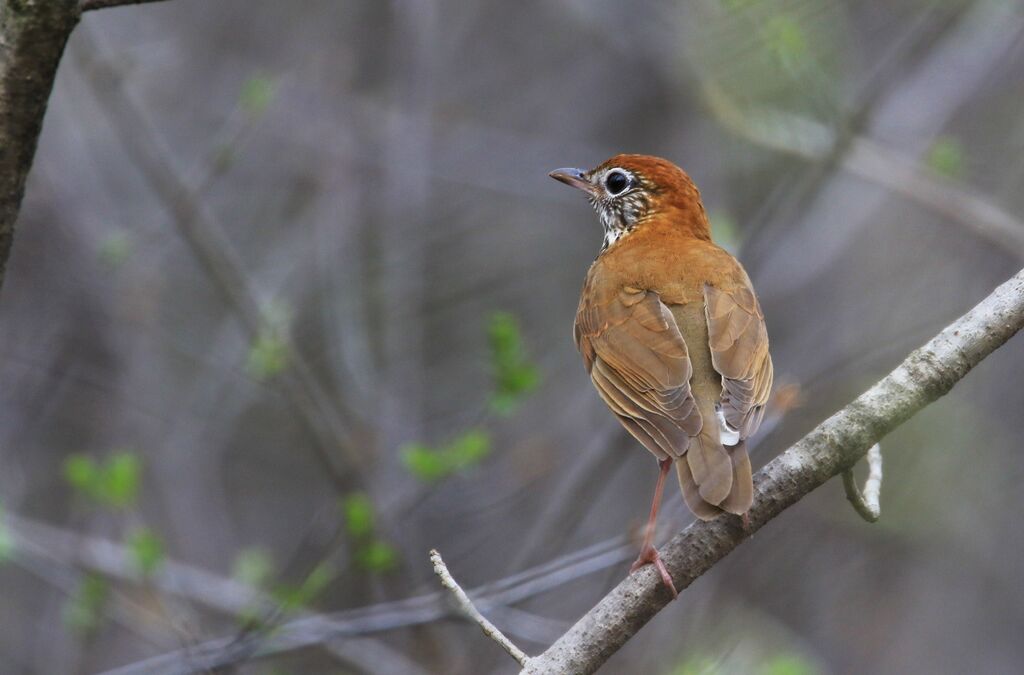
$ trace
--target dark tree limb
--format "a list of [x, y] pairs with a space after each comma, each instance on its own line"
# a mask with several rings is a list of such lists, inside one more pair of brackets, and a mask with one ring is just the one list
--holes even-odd
[[[945, 394], [977, 364], [1024, 327], [1024, 269], [971, 310], [913, 353], [898, 367], [841, 411], [837, 412], [756, 474], [755, 497], [748, 530], [752, 533], [831, 478], [852, 467], [879, 440], [924, 407]], [[522, 673], [533, 675], [559, 673], [592, 674], [672, 600], [653, 567], [648, 566], [627, 577], [544, 653], [529, 660]], [[659, 549], [678, 589], [683, 590], [749, 537], [736, 518], [721, 518], [708, 522], [697, 521]]]
[[26, 179], [32, 164], [48, 100], [52, 90], [57, 68], [68, 38], [79, 19], [80, 12], [77, 0], [0, 0], [0, 287], [3, 281], [6, 264], [11, 248], [15, 224], [24, 194]]
[[144, 4], [165, 1], [163, 0], [82, 0], [80, 7], [82, 12], [108, 8], [130, 5]]

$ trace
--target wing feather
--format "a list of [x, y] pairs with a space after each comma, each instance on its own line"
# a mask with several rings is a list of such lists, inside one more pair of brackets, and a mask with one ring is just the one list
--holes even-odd
[[768, 337], [763, 314], [749, 282], [727, 292], [706, 284], [704, 289], [709, 338], [713, 367], [722, 377], [721, 410], [725, 420], [732, 429], [738, 430], [741, 442], [755, 432], [761, 423], [773, 380], [773, 367], [768, 347]]
[[602, 398], [620, 419], [627, 430], [659, 458], [678, 457], [686, 451], [691, 437], [699, 433], [702, 423], [690, 389], [691, 365], [686, 346], [672, 313], [655, 292], [627, 287], [601, 298], [593, 298], [586, 294], [577, 314], [574, 336], [594, 384]]

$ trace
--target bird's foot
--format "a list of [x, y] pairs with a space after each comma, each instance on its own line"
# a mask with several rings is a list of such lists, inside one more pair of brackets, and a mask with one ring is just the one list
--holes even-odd
[[646, 565], [653, 564], [659, 573], [664, 584], [671, 593], [674, 600], [679, 596], [670, 575], [656, 548], [650, 545], [642, 549], [639, 555], [630, 568], [630, 573], [634, 572]]
[[749, 512], [744, 512], [741, 516], [743, 530], [746, 535], [751, 535], [750, 525]]

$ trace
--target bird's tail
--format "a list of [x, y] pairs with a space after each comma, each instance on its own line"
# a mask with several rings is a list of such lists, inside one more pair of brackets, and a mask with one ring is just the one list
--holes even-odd
[[753, 497], [751, 464], [743, 441], [731, 446], [724, 446], [701, 433], [692, 440], [684, 456], [675, 461], [679, 482], [684, 500], [693, 513], [703, 520], [710, 520], [725, 512], [741, 515], [749, 510]]

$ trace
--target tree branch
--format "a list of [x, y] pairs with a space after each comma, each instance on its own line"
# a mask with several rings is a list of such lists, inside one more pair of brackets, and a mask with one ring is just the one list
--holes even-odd
[[474, 606], [470, 598], [454, 579], [450, 573], [441, 556], [437, 550], [430, 550], [430, 557], [435, 573], [443, 586], [451, 592], [461, 613], [479, 625], [484, 634], [493, 640], [518, 662], [525, 667], [529, 659], [528, 655], [524, 652], [510, 640]]
[[[946, 217], [1019, 258], [1024, 256], [1024, 223], [982, 195], [964, 185], [935, 175], [918, 161], [867, 137], [857, 136], [851, 140], [847, 152], [840, 157], [840, 165], [853, 175], [910, 199], [939, 215]], [[713, 113], [725, 127], [748, 141], [760, 146], [812, 161], [827, 161], [838, 142], [838, 135], [826, 125], [811, 118], [767, 108], [760, 109], [757, 115], [745, 115], [715, 84], [707, 83], [705, 93]]]
[[24, 194], [26, 178], [31, 167], [47, 104], [53, 85], [58, 65], [68, 37], [80, 18], [77, 0], [31, 0], [19, 2], [0, 1], [0, 285], [2, 285], [6, 263], [11, 247], [15, 224]]
[[847, 498], [851, 503], [858, 514], [867, 522], [876, 522], [881, 516], [880, 499], [880, 493], [882, 478], [882, 457], [880, 447], [877, 443], [868, 450], [866, 457], [869, 471], [863, 492], [857, 487], [852, 467], [842, 472], [843, 483]]
[[[947, 391], [973, 367], [1024, 326], [1024, 270], [922, 348], [916, 351], [894, 372], [757, 473], [757, 498], [751, 512], [751, 532], [759, 527], [831, 477], [854, 465], [871, 444]], [[343, 636], [361, 635], [434, 621], [451, 615], [441, 605], [438, 593], [391, 603], [290, 621], [277, 628], [260, 646], [257, 654], [235, 648], [231, 638], [214, 639], [185, 650], [164, 654], [117, 670], [118, 675], [180, 672], [184, 663], [195, 670], [220, 668], [255, 658], [305, 648]], [[666, 604], [669, 596], [660, 594], [660, 578], [645, 568], [627, 578], [545, 653], [532, 658], [527, 673], [564, 672], [593, 672]], [[586, 575], [629, 560], [636, 552], [619, 536], [469, 592], [492, 608], [512, 605]], [[741, 542], [745, 536], [737, 524], [724, 518], [708, 523], [697, 523], [675, 537], [661, 552], [679, 588], [685, 588]]]
[[145, 4], [164, 1], [162, 0], [82, 0], [80, 7], [82, 12], [129, 5]]
[[[852, 467], [870, 447], [925, 406], [944, 395], [977, 364], [1024, 327], [1024, 269], [971, 310], [913, 353], [895, 370], [759, 471], [755, 483], [755, 501], [749, 513], [749, 533], [744, 531], [737, 519], [723, 518], [708, 522], [698, 521], [674, 537], [660, 552], [679, 590], [684, 589], [766, 523], [831, 478]], [[648, 566], [627, 577], [544, 653], [531, 659], [523, 672], [532, 675], [551, 673], [593, 673], [672, 599], [653, 567]]]
[[[449, 617], [453, 614], [440, 591], [393, 602], [294, 619], [278, 626], [269, 634], [239, 640], [231, 637], [218, 638], [111, 670], [103, 675], [150, 675], [222, 669], [258, 658], [286, 653], [335, 640], [424, 624]], [[492, 612], [500, 612], [504, 608], [565, 585], [573, 581], [632, 559], [636, 555], [633, 546], [621, 535], [471, 590], [467, 593]], [[505, 632], [517, 635], [515, 624], [507, 624]], [[537, 640], [526, 634], [520, 634], [525, 639]]]
[[[89, 82], [93, 87], [97, 101], [107, 114], [125, 152], [168, 212], [175, 227], [216, 289], [235, 312], [252, 341], [258, 339], [267, 325], [264, 311], [242, 263], [224, 232], [224, 226], [167, 158], [170, 154], [162, 144], [160, 133], [146, 111], [124, 87], [121, 73], [102, 53], [101, 46], [93, 42], [87, 30], [78, 40], [79, 46], [85, 45], [89, 52], [81, 58]], [[330, 395], [318, 380], [312, 366], [298, 347], [287, 340], [289, 363], [278, 379], [282, 393], [318, 442], [313, 446], [320, 461], [339, 489], [345, 491], [364, 482], [365, 467], [371, 458], [365, 448], [370, 441], [370, 434], [356, 412], [339, 397]]]
[[[13, 534], [17, 552], [34, 571], [47, 561], [71, 569], [80, 569], [110, 577], [131, 584], [140, 583], [139, 573], [131, 552], [122, 544], [105, 539], [74, 532], [7, 512], [4, 516], [4, 523]], [[249, 617], [255, 612], [270, 612], [279, 605], [269, 593], [236, 580], [228, 578], [173, 560], [165, 560], [144, 582], [161, 593], [179, 597], [215, 611], [241, 618]], [[411, 675], [425, 675], [426, 671], [399, 652], [375, 640], [361, 637], [354, 633], [348, 636], [324, 641], [325, 650], [345, 663], [353, 665], [366, 672]], [[149, 625], [138, 617], [140, 607], [132, 605], [122, 610], [119, 621], [129, 629], [143, 632]], [[308, 612], [298, 612], [302, 620], [329, 621], [326, 617]]]

